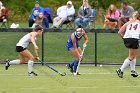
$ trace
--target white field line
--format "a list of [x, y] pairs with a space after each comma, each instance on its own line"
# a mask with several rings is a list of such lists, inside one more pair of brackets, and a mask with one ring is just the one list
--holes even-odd
[[98, 74], [117, 74], [115, 72], [113, 73], [114, 72], [110, 73], [109, 72], [105, 73], [104, 72], [102, 73], [80, 73], [83, 74], [87, 75]]
[[[95, 87], [97, 86], [91, 87], [93, 86], [89, 87], [86, 86], [82, 87], [69, 87], [67, 88], [76, 89], [91, 89], [102, 88], [100, 87]], [[140, 88], [140, 86], [109, 86], [104, 88], [111, 88], [109, 87], [116, 88], [121, 88], [119, 87], [128, 88]]]
[[123, 86], [121, 87], [128, 88], [133, 88], [131, 87], [135, 88], [139, 88], [138, 87], [140, 88], [140, 86]]
[[69, 87], [67, 88], [76, 89], [88, 89], [91, 88], [89, 89], [94, 88], [98, 88], [96, 87]]
[[34, 87], [30, 88], [19, 88], [22, 90], [46, 90], [48, 88], [44, 87]]
[[[113, 74], [114, 75], [116, 73], [81, 73], [81, 75], [98, 75], [96, 74], [103, 75], [109, 75]], [[28, 74], [0, 74], [0, 76], [28, 76]], [[41, 74], [39, 75], [37, 76], [46, 76]], [[72, 74], [66, 74], [69, 75], [74, 75]]]
[[[94, 78], [80, 78], [77, 80], [82, 81], [99, 81], [97, 80], [102, 81], [100, 80], [105, 81], [111, 81], [116, 82], [121, 81], [126, 79], [128, 78], [120, 79], [119, 78], [115, 80], [116, 79], [109, 79], [105, 78], [107, 79], [104, 79], [100, 78], [102, 79], [98, 78], [99, 79], [92, 77]], [[133, 80], [133, 78], [131, 79], [134, 81], [138, 81], [136, 82], [140, 81], [140, 80]]]
[[24, 74], [0, 74], [0, 76], [16, 76], [14, 75], [19, 76], [27, 76]]
[[107, 79], [101, 79], [103, 78], [99, 79], [95, 78], [91, 79], [86, 78], [88, 79], [81, 79], [83, 78], [77, 80], [84, 80], [82, 81], [86, 80], [84, 81], [88, 80], [86, 81], [95, 80], [100, 80], [105, 81], [103, 80], [108, 81], [121, 81], [119, 80], [113, 80], [115, 79], [111, 80]]
[[[83, 75], [93, 75], [97, 74], [102, 75], [113, 75], [117, 73], [114, 72], [103, 72], [97, 73], [99, 72], [96, 73], [92, 72], [94, 73], [90, 72], [84, 72], [80, 74]], [[25, 76], [29, 74], [0, 74], [0, 76], [11, 76], [15, 75], [20, 76]], [[125, 74], [131, 74], [129, 72], [125, 72]], [[66, 75], [74, 75], [72, 74], [66, 73], [68, 74]], [[41, 75], [42, 77], [42, 74]], [[40, 75], [39, 74], [39, 76], [40, 76]]]

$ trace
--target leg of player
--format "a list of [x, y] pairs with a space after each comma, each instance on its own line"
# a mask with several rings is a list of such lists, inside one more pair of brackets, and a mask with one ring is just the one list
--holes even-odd
[[37, 74], [32, 71], [33, 61], [34, 58], [32, 54], [31, 54], [27, 49], [19, 53], [19, 57], [20, 59], [15, 60], [11, 61], [7, 60], [6, 64], [5, 68], [6, 66], [6, 70], [8, 70], [8, 67], [13, 64], [23, 64], [25, 62], [25, 58], [26, 58], [30, 59], [28, 61], [28, 75], [31, 76], [37, 76]]
[[[78, 56], [78, 51], [74, 51], [76, 50], [74, 48], [70, 50], [71, 53], [76, 59], [72, 62], [67, 65], [68, 69], [70, 69], [70, 72], [73, 73], [74, 72], [76, 68], [75, 68], [77, 64], [78, 66], [78, 58], [77, 54]], [[73, 69], [73, 67], [74, 67], [74, 68]]]
[[23, 55], [19, 54], [19, 59], [14, 60], [10, 61], [9, 59], [6, 60], [6, 64], [5, 69], [8, 70], [9, 66], [15, 64], [23, 64], [25, 61], [25, 57]]
[[37, 74], [32, 71], [33, 63], [34, 58], [32, 54], [26, 49], [27, 50], [25, 50], [21, 52], [20, 53], [20, 54], [29, 59], [28, 62], [28, 75], [31, 76], [37, 76]]
[[135, 69], [136, 63], [136, 57], [138, 50], [136, 49], [130, 49], [129, 52], [129, 59], [132, 59], [131, 63], [130, 61], [131, 74], [133, 77], [137, 77], [138, 75]]
[[[130, 63], [131, 59], [129, 59], [129, 57], [125, 59], [123, 64], [122, 65], [120, 69], [116, 70], [117, 73], [120, 78], [123, 78], [123, 73], [125, 69]], [[129, 49], [128, 48], [128, 50], [129, 50]]]
[[80, 47], [78, 47], [78, 50], [81, 55], [82, 51]]
[[137, 49], [129, 49], [129, 54], [128, 58], [126, 58], [123, 64], [120, 69], [116, 71], [119, 77], [122, 78], [123, 78], [123, 73], [127, 66], [130, 65], [131, 69], [131, 74], [133, 77], [137, 77], [138, 75], [136, 71], [135, 72], [136, 59], [135, 60], [137, 53]]
[[[76, 75], [76, 72], [79, 60], [79, 55], [80, 55], [79, 51], [77, 51], [74, 49], [71, 50], [72, 55], [77, 59], [72, 62], [72, 63], [74, 67], [73, 72], [74, 75]], [[78, 74], [77, 73], [77, 75], [78, 75]]]

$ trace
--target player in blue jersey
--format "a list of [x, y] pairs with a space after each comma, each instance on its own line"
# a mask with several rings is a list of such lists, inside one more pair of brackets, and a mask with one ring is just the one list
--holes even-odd
[[68, 69], [70, 69], [70, 72], [74, 74], [75, 75], [79, 75], [79, 73], [76, 73], [77, 68], [79, 60], [81, 60], [79, 59], [83, 57], [81, 55], [82, 51], [78, 43], [81, 39], [83, 36], [85, 40], [85, 44], [84, 42], [83, 47], [84, 49], [86, 47], [88, 42], [88, 38], [86, 34], [86, 33], [82, 27], [83, 26], [78, 26], [75, 32], [73, 32], [71, 36], [69, 38], [67, 42], [66, 46], [69, 52], [70, 50], [71, 54], [75, 57], [75, 60], [67, 65]]

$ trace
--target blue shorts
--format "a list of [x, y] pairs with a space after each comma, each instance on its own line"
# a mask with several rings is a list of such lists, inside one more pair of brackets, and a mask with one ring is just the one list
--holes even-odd
[[[68, 51], [70, 51], [74, 48], [73, 44], [71, 44], [67, 42], [66, 46]], [[80, 47], [78, 43], [76, 43], [76, 47], [79, 48]]]

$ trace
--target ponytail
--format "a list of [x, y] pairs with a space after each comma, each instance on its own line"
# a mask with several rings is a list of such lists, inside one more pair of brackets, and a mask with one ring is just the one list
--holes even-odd
[[139, 16], [138, 11], [134, 11], [136, 12], [133, 12], [132, 18], [133, 20], [137, 20]]
[[43, 31], [43, 30], [42, 26], [38, 25], [37, 24], [33, 30], [34, 32]]

